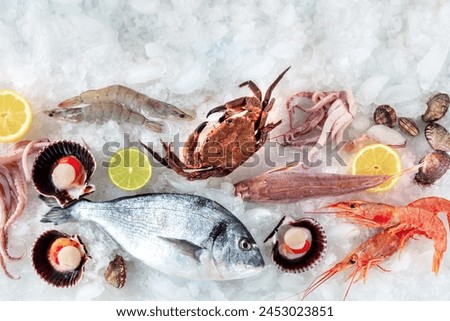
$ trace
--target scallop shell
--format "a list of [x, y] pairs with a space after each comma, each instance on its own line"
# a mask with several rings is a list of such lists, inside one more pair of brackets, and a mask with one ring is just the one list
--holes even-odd
[[433, 122], [438, 120], [442, 118], [446, 113], [449, 107], [450, 99], [448, 95], [444, 93], [439, 93], [430, 98], [430, 99], [427, 103], [427, 108], [426, 112], [422, 116], [422, 120], [425, 122]]
[[114, 259], [109, 264], [107, 268], [104, 273], [104, 277], [107, 282], [113, 286], [117, 288], [121, 288], [125, 285], [126, 277], [126, 267], [124, 259], [120, 255], [116, 255]]
[[[74, 286], [81, 280], [84, 273], [84, 267], [89, 257], [83, 243], [77, 235], [71, 236], [65, 233], [55, 230], [49, 230], [38, 237], [33, 246], [32, 253], [32, 261], [34, 269], [43, 280], [53, 286], [61, 288], [66, 288]], [[80, 245], [76, 248], [80, 251], [81, 259], [77, 267], [73, 269], [57, 268], [50, 262], [49, 253], [50, 249], [53, 243], [60, 238], [66, 238], [71, 240]]]
[[[318, 264], [325, 254], [327, 241], [325, 232], [322, 226], [315, 220], [311, 218], [303, 218], [295, 221], [291, 221], [276, 228], [275, 235], [275, 242], [272, 249], [272, 258], [275, 265], [284, 272], [293, 273], [301, 273], [309, 270]], [[306, 252], [297, 256], [289, 257], [285, 256], [280, 249], [282, 242], [283, 231], [293, 227], [298, 227], [306, 229], [310, 233], [311, 239], [311, 246]]]
[[[91, 193], [95, 190], [94, 186], [88, 184], [96, 168], [96, 162], [91, 152], [85, 147], [73, 141], [58, 141], [49, 145], [42, 150], [35, 160], [32, 171], [32, 178], [33, 184], [38, 193], [44, 196], [50, 197], [54, 197], [62, 207], [66, 207], [68, 204], [84, 195]], [[71, 155], [76, 157], [82, 165], [86, 173], [86, 178], [83, 184], [79, 186], [75, 186], [68, 189], [58, 189], [53, 182], [52, 177], [52, 172], [59, 159]]]
[[425, 135], [428, 142], [433, 149], [448, 152], [450, 151], [450, 135], [448, 131], [442, 126], [436, 123], [431, 123], [426, 126], [425, 131]]
[[376, 108], [376, 109], [374, 113], [374, 123], [379, 124], [387, 126], [391, 128], [395, 125], [397, 118], [395, 110], [390, 106], [388, 105], [381, 105]]
[[419, 129], [416, 124], [412, 119], [403, 117], [400, 117], [398, 120], [399, 125], [402, 131], [414, 137], [418, 135], [419, 135], [420, 132]]
[[415, 175], [415, 180], [419, 185], [428, 186], [432, 184], [442, 177], [447, 171], [450, 167], [450, 156], [446, 152], [442, 151], [435, 151], [426, 155], [419, 163], [423, 165]]

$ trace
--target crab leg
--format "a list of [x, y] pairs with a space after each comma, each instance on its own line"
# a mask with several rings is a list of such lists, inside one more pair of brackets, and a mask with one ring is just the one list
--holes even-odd
[[258, 87], [253, 81], [249, 80], [239, 85], [239, 87], [241, 87], [248, 86], [253, 93], [258, 99], [260, 102], [262, 99], [262, 95], [261, 91]]
[[277, 85], [281, 79], [282, 79], [285, 74], [291, 67], [289, 67], [281, 73], [277, 78], [269, 87], [266, 92], [264, 97], [264, 101], [262, 101], [262, 110], [264, 110], [266, 108], [271, 96], [273, 90]]

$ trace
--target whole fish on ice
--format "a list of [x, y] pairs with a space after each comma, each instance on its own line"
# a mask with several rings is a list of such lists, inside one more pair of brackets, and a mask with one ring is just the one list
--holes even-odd
[[94, 222], [103, 229], [125, 250], [151, 267], [168, 274], [193, 279], [225, 280], [245, 278], [261, 270], [264, 266], [264, 260], [256, 243], [247, 229], [234, 215], [218, 203], [203, 197], [184, 194], [147, 194], [120, 198], [105, 202], [93, 202], [83, 199], [66, 208], [53, 207], [41, 220], [41, 222], [51, 222], [55, 225], [71, 221], [84, 220]]

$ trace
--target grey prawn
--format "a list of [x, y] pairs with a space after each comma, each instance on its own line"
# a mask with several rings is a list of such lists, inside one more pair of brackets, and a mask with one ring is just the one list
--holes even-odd
[[151, 120], [151, 118], [165, 118], [171, 116], [183, 119], [192, 119], [192, 116], [188, 114], [171, 104], [151, 98], [144, 94], [127, 87], [120, 85], [113, 85], [99, 89], [86, 91], [77, 96], [65, 100], [58, 104], [58, 108], [46, 111], [47, 116], [63, 120], [75, 122], [102, 123], [112, 120], [116, 121], [120, 124], [126, 122], [137, 125], [142, 125], [146, 128], [155, 132], [162, 132], [162, 125], [159, 121]]

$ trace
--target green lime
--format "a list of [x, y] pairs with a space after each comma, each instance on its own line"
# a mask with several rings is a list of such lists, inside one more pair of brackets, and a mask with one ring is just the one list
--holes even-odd
[[146, 155], [136, 148], [123, 148], [111, 157], [108, 168], [109, 177], [113, 184], [124, 190], [136, 190], [145, 186], [151, 177], [152, 171], [151, 165]]

